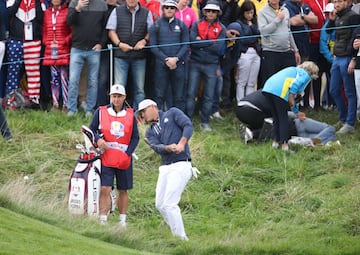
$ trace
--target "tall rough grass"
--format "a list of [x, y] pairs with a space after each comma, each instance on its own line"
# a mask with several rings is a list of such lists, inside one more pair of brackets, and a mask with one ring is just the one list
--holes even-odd
[[[354, 134], [338, 137], [343, 146], [337, 147], [302, 148], [294, 155], [271, 149], [269, 143], [244, 145], [239, 138], [238, 122], [233, 114], [229, 114], [224, 121], [212, 121], [213, 133], [200, 132], [195, 118], [195, 131], [191, 143], [193, 164], [201, 171], [199, 179], [191, 181], [184, 192], [180, 203], [187, 233], [191, 241], [183, 242], [173, 237], [154, 206], [155, 188], [160, 159], [141, 141], [136, 151], [140, 159], [134, 162], [134, 188], [130, 193], [128, 228], [124, 232], [117, 227], [117, 214], [110, 218], [110, 224], [105, 227], [98, 224], [97, 220], [86, 217], [78, 217], [68, 214], [66, 201], [69, 176], [74, 167], [79, 152], [75, 149], [75, 144], [82, 141], [80, 126], [90, 121], [81, 116], [68, 117], [59, 112], [6, 112], [15, 140], [11, 145], [0, 140], [1, 153], [0, 164], [0, 205], [67, 230], [98, 239], [136, 249], [165, 254], [360, 254], [360, 216], [359, 212], [360, 170], [358, 159], [360, 130]], [[313, 114], [315, 118], [332, 123], [336, 122], [336, 113], [321, 112]], [[140, 135], [144, 135], [145, 127], [140, 125]], [[30, 177], [27, 182], [23, 178], [26, 174]]]

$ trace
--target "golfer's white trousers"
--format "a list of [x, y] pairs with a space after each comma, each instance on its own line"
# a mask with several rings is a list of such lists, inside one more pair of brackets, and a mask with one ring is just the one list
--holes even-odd
[[163, 165], [159, 167], [159, 174], [156, 189], [156, 198], [155, 205], [156, 207], [162, 215], [164, 219], [171, 229], [173, 235], [181, 237], [186, 237], [183, 221], [180, 209], [178, 205], [181, 198], [182, 193], [186, 186], [192, 175], [191, 167], [191, 162], [181, 161], [168, 165]]

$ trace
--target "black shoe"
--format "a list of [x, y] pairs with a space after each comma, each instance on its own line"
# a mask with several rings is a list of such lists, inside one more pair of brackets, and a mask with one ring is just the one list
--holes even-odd
[[35, 110], [40, 110], [40, 105], [34, 102], [31, 102], [25, 106], [26, 109]]

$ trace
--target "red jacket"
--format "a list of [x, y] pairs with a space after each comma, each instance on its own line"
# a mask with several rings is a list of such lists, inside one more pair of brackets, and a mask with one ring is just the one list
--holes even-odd
[[309, 25], [310, 33], [310, 43], [313, 43], [318, 44], [320, 39], [320, 32], [325, 20], [325, 17], [323, 12], [328, 2], [328, 0], [304, 0], [303, 3], [309, 5], [309, 6], [314, 14], [318, 17], [318, 23]]
[[[69, 65], [70, 60], [71, 38], [71, 27], [67, 25], [66, 20], [68, 9], [65, 4], [59, 9], [59, 13], [57, 10], [53, 10], [52, 5], [44, 12], [43, 32], [42, 44], [46, 47], [43, 61], [43, 65], [49, 66], [50, 65]], [[54, 34], [56, 40], [58, 44], [58, 59], [51, 59], [51, 44], [54, 38]], [[56, 17], [55, 28], [56, 28], [54, 33], [53, 26], [53, 17]]]

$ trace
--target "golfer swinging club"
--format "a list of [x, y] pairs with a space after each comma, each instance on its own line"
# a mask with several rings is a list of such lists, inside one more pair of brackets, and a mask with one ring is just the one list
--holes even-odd
[[[193, 127], [191, 120], [179, 109], [173, 107], [165, 112], [158, 110], [156, 103], [148, 98], [139, 103], [138, 109], [138, 113], [150, 126], [146, 131], [146, 141], [155, 152], [161, 155], [162, 160], [162, 164], [159, 168], [159, 174], [156, 187], [156, 198], [155, 205], [163, 217], [165, 221], [169, 226], [173, 235], [178, 237], [184, 240], [188, 240], [184, 227], [181, 212], [178, 205], [181, 195], [196, 168], [192, 168], [190, 152], [188, 141], [192, 135]], [[195, 178], [197, 173], [194, 173]]]

